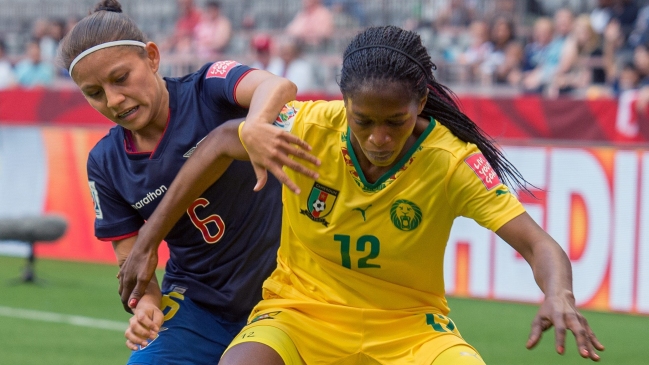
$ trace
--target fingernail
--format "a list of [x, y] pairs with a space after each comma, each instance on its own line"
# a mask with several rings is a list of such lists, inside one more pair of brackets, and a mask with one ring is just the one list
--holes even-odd
[[130, 300], [128, 304], [130, 306], [128, 307], [135, 308], [137, 305], [138, 301], [134, 298]]

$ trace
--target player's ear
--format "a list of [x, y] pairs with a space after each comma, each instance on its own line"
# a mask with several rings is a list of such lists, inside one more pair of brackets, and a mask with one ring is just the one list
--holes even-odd
[[427, 88], [426, 93], [421, 99], [419, 102], [418, 115], [421, 114], [426, 104], [428, 97], [429, 90]]
[[157, 72], [159, 68], [160, 62], [160, 52], [158, 46], [153, 42], [147, 42], [146, 46], [144, 48], [147, 54], [147, 59], [151, 68], [154, 72]]

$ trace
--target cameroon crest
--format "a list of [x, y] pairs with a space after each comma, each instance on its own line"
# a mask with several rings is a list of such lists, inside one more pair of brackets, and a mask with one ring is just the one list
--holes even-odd
[[395, 227], [403, 231], [411, 231], [418, 227], [422, 219], [422, 213], [420, 208], [414, 203], [404, 199], [396, 200], [391, 207], [390, 212], [391, 219]]
[[315, 222], [322, 223], [326, 228], [329, 223], [324, 219], [332, 210], [338, 195], [339, 191], [333, 189], [315, 182], [307, 200], [307, 209], [300, 210], [300, 213], [305, 215]]

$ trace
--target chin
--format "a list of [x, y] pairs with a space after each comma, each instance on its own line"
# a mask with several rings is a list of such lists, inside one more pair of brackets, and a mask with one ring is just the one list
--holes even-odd
[[367, 158], [369, 159], [369, 160], [372, 164], [373, 165], [381, 167], [388, 167], [394, 164], [394, 159], [384, 160], [376, 160]]

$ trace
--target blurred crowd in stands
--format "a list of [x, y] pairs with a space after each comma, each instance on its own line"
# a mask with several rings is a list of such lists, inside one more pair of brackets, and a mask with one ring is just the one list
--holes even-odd
[[[399, 26], [417, 31], [421, 35], [437, 66], [436, 75], [442, 81], [459, 90], [483, 90], [513, 94], [539, 94], [549, 98], [565, 96], [593, 98], [618, 96], [625, 90], [639, 90], [641, 102], [649, 103], [649, 1], [637, 0], [381, 0], [256, 0], [224, 1], [175, 0], [171, 9], [174, 21], [160, 27], [163, 31], [148, 36], [158, 43], [163, 54], [162, 74], [177, 76], [193, 71], [207, 62], [225, 59], [234, 59], [288, 78], [296, 82], [300, 93], [337, 91], [336, 79], [345, 46], [351, 37], [364, 26], [385, 24], [387, 19]], [[62, 19], [43, 16], [32, 22], [30, 34], [16, 52], [8, 53], [0, 27], [0, 90], [15, 87], [64, 87], [70, 84], [68, 72], [55, 65], [56, 49], [59, 41], [79, 18]], [[376, 16], [379, 2], [383, 12], [401, 12], [402, 17]], [[242, 9], [237, 17], [229, 16], [228, 8], [236, 5]], [[277, 15], [283, 11], [287, 15], [283, 23]]]

